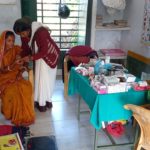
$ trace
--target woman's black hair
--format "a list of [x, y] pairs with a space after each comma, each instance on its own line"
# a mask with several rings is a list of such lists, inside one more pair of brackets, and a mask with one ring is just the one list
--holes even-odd
[[14, 36], [15, 37], [14, 33], [11, 31], [7, 31], [5, 35], [5, 39], [6, 39], [10, 36]]
[[30, 18], [26, 16], [27, 17], [24, 17], [15, 21], [13, 28], [14, 32], [17, 34], [24, 31], [31, 30], [31, 24], [32, 22]]
[[13, 29], [15, 33], [18, 33], [29, 30], [30, 28], [31, 30], [31, 25], [21, 22], [15, 22]]

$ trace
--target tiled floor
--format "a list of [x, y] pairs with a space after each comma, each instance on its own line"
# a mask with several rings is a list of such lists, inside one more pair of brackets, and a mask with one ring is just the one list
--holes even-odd
[[[81, 119], [79, 122], [77, 119], [77, 96], [71, 97], [67, 99], [69, 100], [65, 100], [63, 94], [63, 85], [62, 81], [58, 79], [56, 82], [56, 84], [52, 100], [53, 100], [53, 108], [44, 113], [42, 113], [37, 110], [36, 111], [36, 120], [35, 124], [31, 125], [31, 131], [34, 136], [53, 135], [57, 136], [56, 137], [58, 146], [58, 150], [93, 150], [94, 148], [94, 129], [89, 122], [89, 114], [83, 114], [81, 115]], [[100, 132], [100, 139], [99, 143], [102, 144], [110, 144], [110, 142], [106, 136], [103, 132]], [[127, 134], [118, 139], [114, 139], [119, 143], [123, 142], [128, 141], [129, 137], [130, 138], [129, 134]], [[2, 115], [0, 115], [0, 122], [3, 123], [8, 123], [6, 124], [10, 123], [4, 119]], [[118, 149], [114, 149], [117, 150], [130, 150], [132, 149], [127, 147], [126, 148]], [[84, 103], [80, 106], [85, 109], [86, 109], [86, 105]], [[128, 132], [129, 133], [131, 133], [129, 127]], [[107, 149], [110, 150], [112, 149]]]

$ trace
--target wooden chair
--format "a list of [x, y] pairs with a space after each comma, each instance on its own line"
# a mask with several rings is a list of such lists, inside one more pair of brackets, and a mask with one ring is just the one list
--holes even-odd
[[69, 77], [68, 66], [68, 61], [70, 60], [69, 55], [66, 55], [64, 59], [64, 95], [66, 100], [68, 96], [68, 81]]
[[30, 69], [28, 71], [28, 79], [31, 83], [32, 85], [32, 89], [34, 86], [34, 82], [33, 71], [34, 70]]
[[34, 70], [30, 69], [28, 71], [28, 79], [30, 82], [32, 86], [33, 94], [32, 92], [32, 96], [33, 104], [32, 102], [33, 106], [34, 109], [34, 78], [33, 71]]
[[141, 148], [144, 148], [146, 150], [150, 150], [150, 110], [143, 108], [143, 107], [130, 104], [128, 104], [124, 106], [125, 109], [130, 110], [133, 112], [133, 115], [136, 120], [138, 123], [140, 127], [141, 133], [140, 135], [138, 144], [136, 150], [141, 150]]

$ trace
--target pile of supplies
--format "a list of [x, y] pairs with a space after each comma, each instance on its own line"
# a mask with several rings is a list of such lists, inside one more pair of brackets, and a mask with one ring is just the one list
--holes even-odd
[[87, 64], [79, 64], [75, 69], [76, 71], [84, 76], [86, 76], [89, 78], [90, 84], [99, 94], [115, 93], [122, 92], [126, 92], [131, 88], [133, 87], [134, 90], [149, 90], [150, 88], [146, 81], [142, 81], [136, 82], [136, 77], [128, 72], [128, 70], [124, 68], [121, 64], [111, 63], [108, 62], [108, 60], [95, 59], [91, 59], [91, 61]]

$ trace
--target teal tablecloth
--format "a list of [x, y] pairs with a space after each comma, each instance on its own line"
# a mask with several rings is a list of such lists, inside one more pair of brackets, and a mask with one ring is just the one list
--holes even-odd
[[89, 107], [91, 111], [90, 121], [93, 126], [97, 129], [100, 129], [101, 127], [101, 122], [104, 121], [108, 121], [124, 119], [128, 119], [131, 117], [132, 113], [129, 111], [124, 109], [123, 106], [126, 104], [132, 104], [141, 105], [147, 103], [147, 91], [138, 91], [130, 90], [127, 92], [120, 93], [106, 94], [98, 94], [90, 85], [88, 78], [83, 76], [75, 71], [74, 68], [72, 68], [70, 74], [68, 90], [68, 95], [70, 96], [75, 94], [79, 94], [83, 99]]

